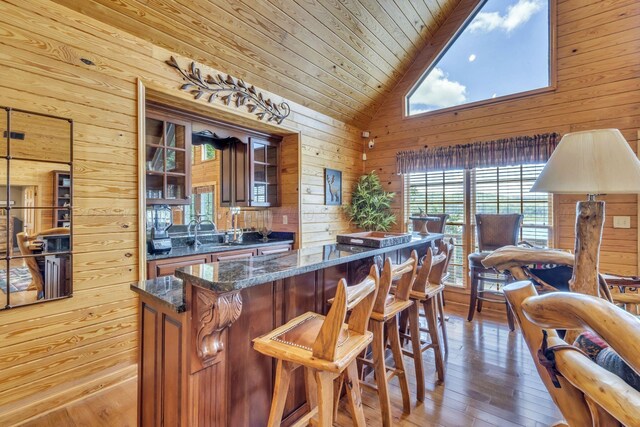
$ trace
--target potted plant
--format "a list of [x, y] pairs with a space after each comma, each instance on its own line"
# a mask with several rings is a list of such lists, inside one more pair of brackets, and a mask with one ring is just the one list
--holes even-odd
[[378, 176], [373, 172], [361, 176], [357, 182], [354, 188], [350, 205], [346, 205], [346, 211], [350, 220], [360, 228], [369, 231], [388, 231], [392, 225], [396, 223], [396, 218], [391, 209], [391, 204], [396, 194], [392, 192], [385, 192]]

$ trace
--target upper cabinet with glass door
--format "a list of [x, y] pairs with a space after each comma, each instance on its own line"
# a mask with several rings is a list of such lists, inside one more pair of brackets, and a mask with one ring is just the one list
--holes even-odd
[[145, 167], [146, 173], [146, 198], [147, 204], [178, 204], [183, 205], [189, 203], [191, 191], [190, 163], [191, 147], [191, 126], [189, 122], [179, 120], [153, 112], [146, 112], [146, 163]]
[[250, 140], [251, 178], [251, 196], [250, 205], [258, 207], [268, 207], [279, 206], [279, 184], [278, 186], [279, 175], [278, 171], [279, 165], [279, 143], [266, 140], [261, 138], [251, 137]]

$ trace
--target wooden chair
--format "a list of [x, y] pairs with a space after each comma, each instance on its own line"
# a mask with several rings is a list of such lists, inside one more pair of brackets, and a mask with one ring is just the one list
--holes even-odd
[[444, 234], [446, 223], [450, 215], [445, 213], [441, 214], [431, 214], [431, 213], [427, 215], [430, 217], [436, 217], [440, 219], [437, 221], [427, 221], [427, 229], [429, 233], [435, 233]]
[[[636, 426], [640, 424], [640, 392], [634, 389], [619, 377], [599, 366], [590, 359], [560, 338], [554, 329], [587, 329], [593, 331], [608, 343], [635, 372], [640, 372], [640, 322], [633, 315], [622, 310], [604, 299], [576, 293], [556, 292], [538, 296], [534, 286], [527, 280], [506, 285], [504, 292], [514, 312], [539, 373], [548, 391], [565, 418], [567, 426], [617, 426], [621, 425]], [[547, 357], [539, 358], [539, 350]], [[543, 328], [548, 336], [544, 341]], [[549, 361], [552, 353], [554, 362]], [[554, 372], [555, 379], [549, 373]]]
[[[40, 236], [63, 234], [70, 234], [70, 228], [57, 227], [37, 232], [30, 236], [25, 232], [16, 233], [16, 241], [21, 254], [22, 255], [33, 255], [33, 250], [32, 243]], [[44, 281], [39, 267], [35, 258], [31, 257], [27, 257], [23, 259], [25, 264], [28, 267], [32, 280], [27, 290], [37, 290], [39, 296], [44, 292]]]
[[[417, 394], [417, 400], [423, 402], [425, 395], [425, 386], [424, 371], [422, 359], [422, 352], [433, 348], [437, 373], [439, 381], [444, 381], [444, 363], [440, 337], [438, 333], [438, 295], [442, 293], [444, 285], [440, 280], [449, 253], [445, 250], [434, 256], [433, 250], [429, 247], [416, 276], [410, 294], [410, 299], [416, 303], [408, 308], [408, 335], [406, 332], [407, 328], [403, 323], [401, 337], [410, 339], [412, 344], [412, 350], [403, 350], [403, 353], [413, 358], [416, 372]], [[422, 328], [419, 323], [420, 311], [422, 305], [427, 323], [427, 328]], [[430, 335], [430, 342], [423, 341], [420, 336], [421, 331]], [[442, 325], [446, 335], [446, 327], [444, 323], [444, 315], [441, 313]], [[435, 279], [430, 282], [430, 277]]]
[[504, 246], [516, 245], [523, 217], [521, 214], [476, 214], [476, 227], [479, 252], [473, 253], [468, 256], [471, 286], [468, 321], [472, 321], [475, 311], [481, 312], [483, 301], [502, 303], [506, 304], [507, 317], [510, 330], [514, 330], [513, 316], [501, 290], [484, 290], [484, 284], [486, 280], [500, 284], [512, 282], [511, 276], [507, 273], [504, 278], [487, 277], [488, 274], [497, 275], [497, 271], [491, 268], [486, 268], [482, 262], [489, 252]]
[[[403, 412], [409, 415], [411, 408], [409, 386], [403, 359], [399, 333], [398, 314], [402, 313], [415, 304], [409, 298], [411, 287], [416, 275], [417, 257], [417, 252], [414, 250], [406, 261], [395, 266], [388, 257], [385, 262], [380, 280], [380, 285], [369, 324], [369, 329], [373, 334], [373, 339], [371, 353], [372, 359], [368, 359], [364, 356], [357, 358], [361, 364], [373, 368], [375, 379], [375, 385], [364, 380], [364, 369], [362, 372], [361, 385], [376, 390], [378, 394], [382, 413], [382, 425], [386, 427], [392, 426], [392, 417], [388, 381], [395, 376], [398, 376], [403, 402]], [[388, 338], [394, 361], [396, 367], [392, 368], [386, 366], [385, 355], [387, 338]], [[394, 284], [393, 294], [390, 292]], [[422, 363], [421, 358], [417, 363]]]
[[[335, 299], [326, 317], [312, 312], [308, 312], [293, 319], [284, 325], [261, 337], [254, 339], [254, 349], [277, 360], [275, 384], [268, 426], [280, 426], [292, 372], [299, 367], [304, 367], [307, 398], [311, 411], [297, 422], [296, 426], [307, 425], [313, 416], [318, 415], [317, 425], [321, 427], [333, 426], [333, 412], [334, 380], [341, 377], [346, 385], [349, 406], [355, 425], [364, 426], [365, 422], [359, 385], [356, 358], [372, 341], [373, 335], [367, 328], [380, 283], [377, 267], [372, 266], [369, 275], [360, 283], [347, 289], [346, 281], [342, 278], [338, 284]], [[344, 324], [347, 310], [351, 311], [348, 323]]]

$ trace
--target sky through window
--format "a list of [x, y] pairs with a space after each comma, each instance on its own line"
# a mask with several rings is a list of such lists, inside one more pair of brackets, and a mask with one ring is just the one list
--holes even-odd
[[407, 100], [408, 114], [413, 115], [546, 87], [550, 86], [549, 9], [548, 0], [488, 0], [448, 48], [425, 73], [422, 80], [411, 91]]

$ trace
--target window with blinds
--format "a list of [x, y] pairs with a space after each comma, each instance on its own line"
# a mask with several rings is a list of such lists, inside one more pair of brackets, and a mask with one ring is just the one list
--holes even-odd
[[410, 224], [409, 217], [423, 212], [429, 214], [447, 213], [450, 215], [445, 228], [446, 235], [455, 239], [455, 250], [449, 268], [449, 285], [464, 286], [465, 268], [466, 258], [464, 248], [466, 219], [465, 214], [465, 173], [462, 169], [458, 171], [450, 171], [410, 174], [406, 175], [406, 210], [406, 223]]
[[421, 211], [428, 214], [448, 213], [450, 216], [445, 229], [446, 236], [455, 238], [456, 246], [450, 267], [450, 276], [448, 285], [464, 287], [467, 280], [467, 255], [476, 249], [474, 217], [476, 213], [524, 213], [524, 219], [519, 240], [525, 240], [534, 245], [548, 247], [552, 246], [552, 198], [548, 194], [528, 192], [545, 165], [540, 164], [508, 167], [482, 168], [467, 171], [459, 170], [409, 174], [405, 175], [405, 222], [409, 228], [411, 224], [409, 217]]
[[[471, 189], [472, 220], [475, 221], [475, 213], [496, 213], [500, 214], [517, 213], [524, 213], [523, 224], [520, 234], [520, 240], [524, 240], [536, 246], [548, 247], [552, 245], [552, 209], [551, 196], [543, 193], [529, 193], [530, 189], [545, 165], [539, 164], [537, 165], [524, 165], [505, 167], [481, 168], [472, 170]], [[475, 240], [475, 233], [473, 233], [474, 243], [472, 247], [476, 247]]]

